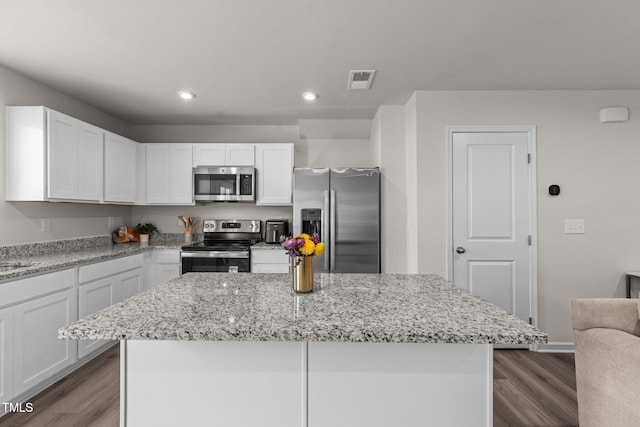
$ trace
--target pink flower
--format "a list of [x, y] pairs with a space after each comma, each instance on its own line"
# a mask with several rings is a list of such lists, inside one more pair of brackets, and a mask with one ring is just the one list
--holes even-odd
[[297, 244], [297, 240], [296, 238], [292, 238], [285, 241], [283, 245], [285, 248], [285, 249], [289, 250], [296, 249]]

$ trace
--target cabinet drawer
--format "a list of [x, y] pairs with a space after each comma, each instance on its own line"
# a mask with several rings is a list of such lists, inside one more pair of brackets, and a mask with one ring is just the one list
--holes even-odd
[[139, 268], [143, 266], [143, 255], [141, 254], [134, 255], [96, 263], [79, 267], [79, 283], [84, 283], [96, 280], [105, 277], [136, 268]]
[[289, 273], [290, 269], [289, 264], [253, 264], [251, 268], [251, 273]]
[[65, 270], [17, 280], [0, 284], [0, 307], [12, 305], [18, 302], [28, 300], [43, 295], [63, 290], [74, 286], [75, 282], [75, 278], [74, 269]]
[[155, 250], [156, 260], [157, 263], [173, 263], [178, 264], [180, 261], [180, 251], [176, 250]]
[[251, 252], [252, 261], [256, 263], [269, 263], [284, 264], [289, 265], [290, 261], [289, 255], [283, 250], [255, 250]]

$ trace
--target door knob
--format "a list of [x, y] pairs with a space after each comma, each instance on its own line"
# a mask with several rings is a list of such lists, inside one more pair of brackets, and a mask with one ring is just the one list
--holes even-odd
[[456, 252], [459, 254], [465, 253], [466, 249], [460, 246], [456, 248]]

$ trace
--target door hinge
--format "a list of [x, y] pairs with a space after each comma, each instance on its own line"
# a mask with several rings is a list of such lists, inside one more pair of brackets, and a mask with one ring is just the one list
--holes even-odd
[[528, 153], [527, 156], [527, 163], [530, 164], [531, 162], [531, 153]]
[[533, 325], [533, 321], [532, 317], [529, 317], [529, 324], [532, 325]]
[[532, 244], [532, 236], [530, 235], [528, 235], [528, 245], [531, 246]]

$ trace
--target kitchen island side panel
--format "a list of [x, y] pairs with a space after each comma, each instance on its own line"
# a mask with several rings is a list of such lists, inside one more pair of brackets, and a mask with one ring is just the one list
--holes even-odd
[[121, 395], [125, 396], [125, 402], [120, 402], [126, 414], [121, 418], [121, 426], [131, 427], [162, 426], [261, 426], [298, 427], [302, 425], [306, 391], [303, 374], [307, 367], [303, 364], [306, 354], [306, 342], [243, 342], [134, 340], [126, 342], [126, 360], [122, 366], [125, 371], [121, 383]]
[[359, 427], [417, 426], [459, 427], [492, 426], [493, 406], [493, 373], [492, 344], [462, 344], [368, 343], [310, 342], [308, 349], [308, 427], [340, 426]]
[[262, 425], [309, 427], [331, 426], [370, 427], [397, 425], [410, 426], [491, 426], [492, 419], [492, 346], [488, 344], [283, 342], [238, 342], [127, 340], [121, 395], [125, 396], [123, 426], [228, 425], [243, 427]]

